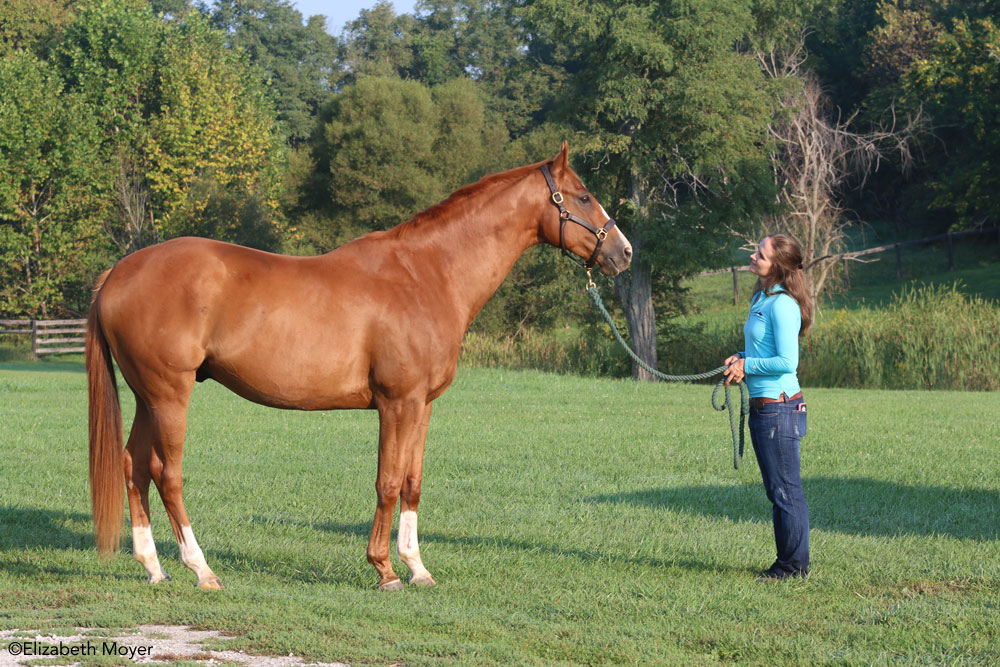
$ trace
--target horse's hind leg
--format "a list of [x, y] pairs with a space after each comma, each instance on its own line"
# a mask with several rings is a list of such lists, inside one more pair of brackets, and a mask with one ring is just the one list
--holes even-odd
[[124, 457], [126, 487], [128, 496], [133, 538], [133, 556], [147, 570], [149, 583], [155, 583], [169, 578], [160, 565], [152, 535], [148, 499], [149, 486], [151, 478], [152, 433], [148, 409], [142, 401], [137, 399], [136, 404], [136, 412]]
[[424, 567], [420, 555], [417, 531], [417, 515], [422, 477], [422, 467], [424, 450], [431, 409], [431, 404], [427, 404], [422, 421], [416, 433], [409, 463], [400, 494], [400, 515], [397, 536], [397, 553], [411, 571], [410, 584], [421, 586], [433, 586], [435, 583], [429, 571]]
[[[222, 583], [209, 567], [193, 533], [184, 505], [182, 495], [182, 457], [187, 414], [187, 399], [190, 395], [190, 386], [181, 401], [152, 405], [151, 410], [154, 436], [153, 443], [154, 448], [151, 472], [165, 507], [178, 543], [182, 562], [198, 576], [198, 587], [206, 589], [222, 589]], [[195, 381], [192, 373], [191, 384]]]

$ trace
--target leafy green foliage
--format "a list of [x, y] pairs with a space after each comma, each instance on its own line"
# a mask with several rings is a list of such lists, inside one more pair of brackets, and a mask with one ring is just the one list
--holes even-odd
[[71, 0], [0, 0], [0, 56], [21, 50], [30, 51], [45, 60], [51, 47], [60, 37], [63, 29], [73, 16]]
[[68, 89], [79, 93], [86, 99], [100, 123], [106, 145], [123, 146], [130, 150], [140, 150], [146, 138], [145, 120], [158, 109], [156, 82], [161, 44], [169, 28], [158, 20], [143, 0], [92, 0], [81, 4], [73, 21], [67, 28], [55, 55], [60, 68], [65, 74]]
[[392, 5], [388, 0], [380, 0], [370, 9], [363, 9], [356, 20], [349, 23], [346, 27], [341, 57], [350, 73], [347, 82], [362, 76], [384, 77], [394, 75], [403, 78], [407, 76], [414, 59], [412, 35], [416, 27], [416, 20], [410, 15], [396, 15]]
[[459, 186], [481, 175], [505, 141], [504, 130], [488, 122], [487, 112], [471, 80], [458, 79], [430, 88], [420, 83], [389, 77], [364, 77], [332, 99], [321, 115], [320, 133], [315, 146], [319, 182], [327, 199], [328, 223], [309, 232], [313, 242], [322, 249], [330, 249], [366, 230], [391, 228], [444, 197]]
[[[223, 33], [210, 29], [206, 21], [195, 14], [188, 17], [163, 44], [160, 53], [163, 64], [159, 72], [159, 90], [158, 111], [147, 124], [149, 134], [144, 149], [150, 163], [147, 173], [155, 207], [160, 211], [160, 225], [166, 237], [198, 232], [202, 199], [190, 196], [190, 189], [195, 180], [209, 178], [235, 195], [240, 193], [257, 197], [265, 207], [276, 208], [275, 193], [281, 156], [274, 114], [259, 83], [241, 60], [240, 54], [224, 49]], [[239, 220], [232, 222], [238, 229]], [[240, 240], [238, 236], [225, 240]]]
[[202, 5], [202, 12], [210, 15], [211, 26], [226, 33], [229, 48], [246, 52], [251, 64], [263, 70], [267, 84], [267, 91], [290, 143], [299, 144], [309, 138], [318, 109], [340, 77], [336, 61], [337, 49], [336, 40], [326, 32], [325, 17], [312, 15], [304, 26], [302, 16], [288, 0], [216, 0], [211, 9]]
[[994, 18], [972, 19], [957, 19], [939, 37], [929, 55], [914, 62], [903, 80], [911, 104], [923, 103], [940, 126], [939, 133], [946, 140], [950, 154], [946, 166], [938, 171], [931, 183], [936, 195], [932, 205], [936, 208], [954, 211], [958, 219], [956, 227], [993, 226], [1000, 222], [1000, 139], [997, 130], [1000, 125], [1000, 27]]
[[[86, 283], [115, 257], [171, 235], [195, 233], [298, 254], [328, 249], [359, 234], [393, 225], [483, 174], [551, 156], [563, 139], [570, 139], [575, 168], [633, 240], [637, 254], [633, 272], [619, 281], [618, 297], [645, 291], [661, 317], [649, 329], [669, 335], [668, 319], [686, 308], [679, 278], [690, 271], [728, 262], [730, 231], [774, 210], [775, 186], [765, 128], [780, 106], [781, 82], [764, 78], [753, 52], [780, 52], [807, 30], [807, 69], [818, 72], [832, 98], [830, 117], [858, 112], [857, 131], [884, 120], [880, 112], [894, 102], [901, 113], [923, 106], [937, 124], [922, 146], [926, 161], [907, 176], [883, 167], [847, 205], [862, 217], [894, 220], [899, 234], [925, 235], [942, 227], [992, 224], [997, 216], [996, 0], [778, 0], [617, 2], [550, 0], [421, 0], [413, 14], [399, 14], [384, 0], [361, 12], [337, 39], [326, 34], [323, 16], [304, 18], [288, 0], [0, 0], [0, 59], [30, 52], [50, 68], [60, 102], [78, 118], [53, 121], [54, 109], [42, 115], [53, 128], [75, 123], [54, 155], [89, 155], [89, 168], [53, 165], [48, 206], [77, 213], [65, 243], [43, 234], [38, 253], [60, 258], [70, 237], [78, 248], [56, 273], [46, 298], [27, 308], [78, 311], [86, 307]], [[574, 326], [586, 325], [588, 315], [559, 305], [557, 296], [573, 285], [568, 272], [550, 265], [544, 250], [523, 260], [475, 326], [512, 335], [528, 326], [555, 326], [551, 311], [562, 311]], [[6, 182], [23, 182], [17, 133], [24, 116], [9, 116]], [[23, 240], [0, 245], [12, 259], [4, 275], [25, 275]], [[8, 186], [0, 216], [12, 226], [17, 196]], [[33, 95], [0, 91], [6, 101]]]
[[754, 56], [736, 47], [752, 37], [757, 29], [750, 3], [703, 0], [696, 2], [623, 2], [612, 6], [599, 1], [540, 0], [526, 7], [523, 15], [534, 31], [548, 41], [565, 46], [566, 69], [572, 73], [559, 95], [561, 120], [581, 132], [575, 147], [587, 152], [588, 184], [629, 236], [635, 250], [630, 272], [615, 279], [616, 291], [624, 306], [629, 329], [637, 354], [656, 365], [656, 325], [653, 304], [657, 297], [672, 310], [680, 310], [678, 281], [683, 275], [721, 258], [732, 229], [741, 227], [771, 207], [776, 190], [768, 172], [767, 127], [775, 108], [774, 92]]
[[995, 105], [995, 36], [995, 18], [1000, 7], [994, 0], [955, 1], [901, 0], [842, 0], [820, 6], [809, 40], [811, 68], [820, 74], [836, 105], [844, 116], [858, 111], [862, 120], [875, 126], [886, 122], [885, 108], [894, 103], [896, 111], [913, 113], [919, 109], [931, 118], [931, 129], [921, 140], [922, 163], [903, 178], [891, 169], [882, 169], [848, 204], [864, 219], [894, 219], [898, 228], [918, 237], [945, 230], [993, 223], [996, 208], [988, 193], [997, 190], [989, 175], [995, 172], [995, 148], [989, 137], [978, 139], [975, 128], [995, 122], [991, 110]]
[[[221, 232], [217, 222], [206, 221], [204, 228], [199, 226], [205, 199], [190, 192], [192, 185], [209, 180], [230, 192], [225, 196], [260, 201], [275, 228], [267, 236], [276, 238], [281, 232], [277, 208], [278, 168], [282, 160], [277, 122], [263, 86], [240, 52], [227, 49], [223, 32], [214, 29], [196, 12], [186, 12], [183, 17], [166, 22], [155, 17], [146, 2], [96, 0], [83, 5], [60, 46], [61, 64], [67, 74], [68, 86], [85, 97], [101, 127], [103, 156], [110, 164], [125, 163], [130, 182], [148, 195], [149, 215], [153, 218], [158, 237], [167, 238], [183, 233], [205, 235]], [[220, 235], [226, 240], [241, 241], [239, 219], [221, 227], [233, 233]], [[117, 226], [134, 224], [129, 220], [119, 220]]]
[[57, 69], [26, 51], [17, 51], [0, 59], [0, 240], [0, 313], [45, 317], [59, 311], [67, 297], [86, 277], [87, 261], [102, 247], [97, 237], [98, 219], [104, 210], [100, 190], [104, 176], [98, 156], [98, 132], [93, 118], [86, 110], [80, 96], [66, 91]]

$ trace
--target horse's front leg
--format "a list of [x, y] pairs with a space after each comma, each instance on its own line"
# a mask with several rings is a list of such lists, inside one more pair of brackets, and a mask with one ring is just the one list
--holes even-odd
[[431, 404], [427, 404], [415, 441], [401, 491], [400, 506], [400, 517], [397, 535], [397, 553], [411, 571], [410, 584], [421, 586], [433, 586], [435, 582], [428, 570], [424, 567], [420, 555], [417, 530], [417, 513], [420, 496], [423, 457], [428, 425], [431, 413]]
[[422, 426], [428, 405], [424, 399], [387, 399], [378, 401], [380, 421], [378, 468], [376, 483], [377, 502], [371, 535], [367, 551], [367, 559], [378, 571], [380, 578], [379, 589], [384, 590], [401, 590], [403, 586], [393, 569], [390, 560], [390, 542], [393, 513], [408, 473], [418, 439], [422, 451], [424, 430]]

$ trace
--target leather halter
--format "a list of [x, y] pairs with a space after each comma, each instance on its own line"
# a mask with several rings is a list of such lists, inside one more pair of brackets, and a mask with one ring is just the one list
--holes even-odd
[[[612, 227], [616, 226], [616, 221], [609, 217], [603, 228], [599, 228], [569, 212], [564, 205], [564, 199], [562, 195], [557, 189], [547, 164], [540, 167], [551, 193], [551, 201], [558, 207], [560, 216], [559, 243], [562, 254], [588, 269], [593, 268], [603, 243]], [[566, 250], [564, 238], [564, 232], [567, 221], [572, 221], [588, 230], [597, 237], [597, 244], [590, 258], [585, 262]]]

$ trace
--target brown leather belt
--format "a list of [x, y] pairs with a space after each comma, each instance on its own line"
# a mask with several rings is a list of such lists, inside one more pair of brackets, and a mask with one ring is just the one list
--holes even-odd
[[800, 399], [804, 396], [801, 391], [790, 397], [786, 397], [783, 391], [781, 394], [779, 399], [775, 399], [764, 397], [750, 398], [750, 406], [753, 408], [760, 409], [765, 405], [775, 403], [782, 403]]

